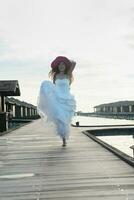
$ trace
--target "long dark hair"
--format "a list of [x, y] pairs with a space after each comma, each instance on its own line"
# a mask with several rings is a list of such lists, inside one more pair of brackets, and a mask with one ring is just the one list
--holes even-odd
[[[59, 68], [58, 70], [58, 66], [54, 68], [48, 73], [50, 74], [48, 74], [51, 79], [52, 79], [54, 84], [55, 84], [56, 76], [56, 75], [60, 73]], [[68, 73], [68, 69], [69, 69], [65, 64], [66, 67], [64, 73], [64, 75], [65, 73], [70, 81], [70, 85], [72, 83], [73, 79], [73, 74], [72, 73]]]

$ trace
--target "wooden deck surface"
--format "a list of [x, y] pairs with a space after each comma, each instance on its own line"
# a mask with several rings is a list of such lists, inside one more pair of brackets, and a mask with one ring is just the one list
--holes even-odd
[[80, 132], [85, 128], [71, 127], [71, 135], [67, 147], [62, 147], [59, 137], [54, 135], [53, 129], [46, 127], [45, 129], [42, 125], [41, 120], [37, 120], [34, 122], [29, 124], [6, 135], [0, 137], [0, 200], [45, 200], [43, 199], [52, 200], [134, 200], [134, 169], [130, 166], [89, 138]]

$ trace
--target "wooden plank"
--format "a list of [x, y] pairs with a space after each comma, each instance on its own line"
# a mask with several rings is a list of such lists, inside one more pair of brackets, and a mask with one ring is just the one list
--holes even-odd
[[63, 199], [84, 200], [90, 199], [91, 200], [116, 200], [114, 199], [123, 200], [127, 199], [130, 200], [134, 200], [134, 169], [107, 150], [80, 132], [85, 128], [80, 128], [72, 127], [70, 138], [66, 147], [61, 146], [62, 143], [58, 136], [56, 136], [52, 127], [43, 127], [41, 120], [36, 120], [36, 121], [20, 128], [7, 135], [0, 137], [0, 200], [35, 200], [44, 199], [59, 200]]

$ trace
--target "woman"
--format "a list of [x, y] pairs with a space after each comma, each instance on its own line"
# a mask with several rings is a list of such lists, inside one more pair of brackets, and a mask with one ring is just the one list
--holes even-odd
[[68, 139], [69, 135], [71, 120], [74, 115], [74, 114], [76, 107], [76, 102], [74, 97], [70, 92], [70, 86], [72, 82], [73, 78], [73, 77], [72, 73], [75, 67], [76, 63], [77, 62], [71, 61], [67, 58], [63, 56], [58, 56], [51, 64], [51, 70], [48, 75], [52, 78], [53, 82], [49, 81], [46, 80], [42, 82], [40, 89], [40, 91], [37, 104], [37, 109], [40, 116], [43, 117], [47, 116], [47, 121], [54, 122], [52, 123], [56, 125], [57, 134], [61, 137], [63, 142], [62, 146], [66, 146], [66, 139]]

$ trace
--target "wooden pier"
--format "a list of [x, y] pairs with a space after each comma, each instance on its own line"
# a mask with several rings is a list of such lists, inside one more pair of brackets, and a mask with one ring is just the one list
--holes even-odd
[[66, 147], [61, 146], [61, 141], [58, 136], [55, 136], [52, 128], [44, 127], [40, 119], [39, 119], [8, 134], [0, 137], [0, 200], [134, 200], [134, 169], [129, 165], [88, 137], [81, 132], [88, 128], [83, 128], [71, 127], [71, 135]]

